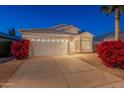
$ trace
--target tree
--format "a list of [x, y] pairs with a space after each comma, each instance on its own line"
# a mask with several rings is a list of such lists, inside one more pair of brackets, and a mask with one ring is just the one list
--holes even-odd
[[115, 15], [115, 40], [119, 40], [120, 38], [120, 17], [121, 15], [124, 11], [124, 6], [120, 5], [113, 5], [109, 6], [105, 5], [101, 7], [101, 11], [102, 11], [108, 15], [112, 14], [114, 11]]
[[12, 33], [10, 29], [8, 29], [10, 37], [11, 35], [12, 37]]
[[11, 32], [12, 30], [12, 36], [15, 36], [16, 33], [14, 32], [16, 32], [14, 28], [12, 28]]
[[13, 27], [12, 29], [9, 29], [9, 35], [11, 36], [15, 36], [16, 35], [16, 31]]

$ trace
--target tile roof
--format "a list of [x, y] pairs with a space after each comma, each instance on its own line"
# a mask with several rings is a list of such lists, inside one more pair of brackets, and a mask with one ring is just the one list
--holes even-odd
[[[72, 25], [62, 24], [60, 24], [49, 28], [45, 28], [31, 29], [23, 29], [19, 31], [23, 33], [25, 32], [26, 33], [38, 33], [51, 34], [58, 34], [71, 35], [75, 35], [79, 34], [78, 31], [79, 33], [79, 29], [76, 27]], [[73, 31], [73, 29], [71, 33], [71, 30], [73, 28], [77, 28], [75, 30], [77, 31]], [[76, 32], [77, 32], [77, 33], [76, 34]]]
[[76, 27], [72, 25], [61, 24], [53, 27], [52, 26], [53, 29], [60, 30], [65, 30], [65, 31], [70, 29], [73, 28], [77, 28], [79, 32], [79, 29]]
[[25, 32], [29, 33], [27, 32], [34, 33], [38, 33], [51, 34], [59, 34], [72, 35], [76, 35], [73, 33], [71, 33], [64, 31], [51, 28], [46, 28], [40, 29], [41, 28], [37, 29], [33, 29], [21, 30], [19, 31], [23, 33], [24, 32]]
[[57, 25], [51, 28], [57, 29], [63, 27], [68, 27], [68, 25], [64, 24], [59, 24], [61, 25]]

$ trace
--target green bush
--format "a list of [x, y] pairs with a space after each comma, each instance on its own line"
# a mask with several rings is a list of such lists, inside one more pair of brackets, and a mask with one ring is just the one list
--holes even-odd
[[7, 57], [12, 56], [11, 51], [11, 46], [12, 42], [10, 41], [3, 41], [1, 42], [0, 43], [0, 57]]

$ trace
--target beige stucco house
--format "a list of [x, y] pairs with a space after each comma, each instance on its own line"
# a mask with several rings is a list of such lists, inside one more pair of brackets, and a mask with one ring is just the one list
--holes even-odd
[[78, 53], [87, 52], [91, 52], [94, 50], [92, 49], [93, 35], [91, 33], [87, 32], [79, 33], [80, 29], [72, 25], [61, 24], [50, 28], [40, 29], [34, 29], [20, 30], [20, 31], [25, 39], [31, 40], [31, 44], [30, 55], [33, 56], [41, 56], [58, 55], [66, 55]]

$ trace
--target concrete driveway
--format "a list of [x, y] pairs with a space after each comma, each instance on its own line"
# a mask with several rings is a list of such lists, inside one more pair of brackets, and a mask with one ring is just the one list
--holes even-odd
[[17, 88], [15, 87], [22, 88], [68, 88], [72, 87], [75, 88], [94, 87], [113, 87], [109, 85], [112, 84], [119, 83], [117, 82], [122, 82], [124, 83], [122, 78], [120, 78], [108, 72], [106, 72], [80, 59], [75, 56], [52, 56], [48, 57], [33, 57], [27, 60], [17, 71], [8, 81], [6, 85], [2, 87], [12, 87]]

